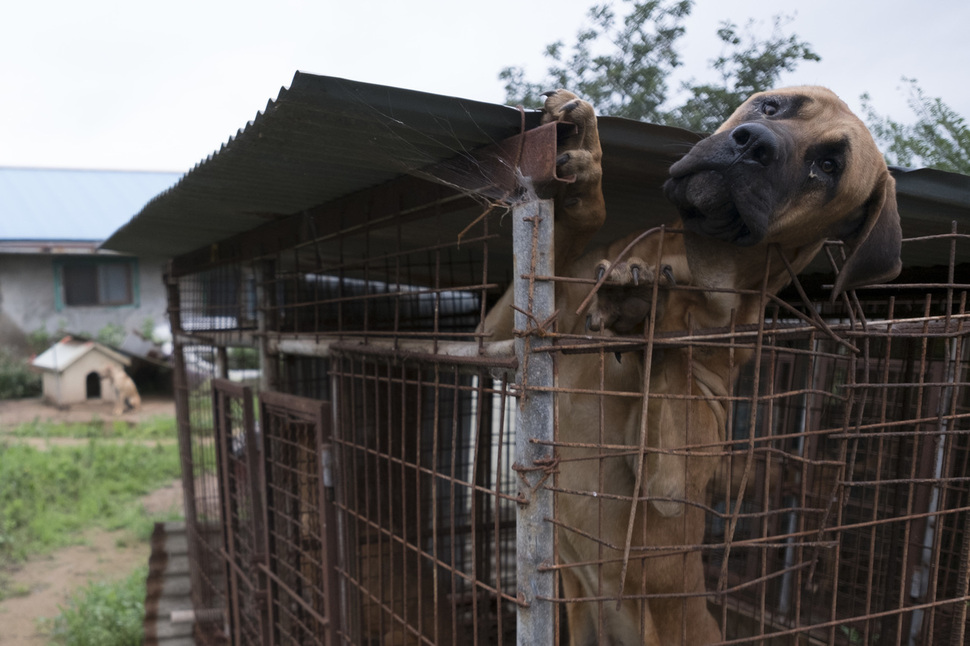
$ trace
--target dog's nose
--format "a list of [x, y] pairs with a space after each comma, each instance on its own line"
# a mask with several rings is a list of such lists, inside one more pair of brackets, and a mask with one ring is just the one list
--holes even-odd
[[768, 166], [778, 158], [779, 143], [775, 134], [767, 127], [758, 123], [749, 123], [737, 127], [731, 133], [731, 137], [735, 144], [739, 158], [752, 160], [763, 166]]

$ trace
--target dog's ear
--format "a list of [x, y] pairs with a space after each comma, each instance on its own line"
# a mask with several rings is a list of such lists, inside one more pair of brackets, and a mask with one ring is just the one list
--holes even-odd
[[865, 207], [864, 219], [855, 229], [842, 237], [848, 251], [847, 258], [835, 281], [832, 297], [833, 301], [845, 291], [856, 287], [890, 281], [901, 272], [901, 247], [902, 233], [896, 200], [895, 181], [887, 170], [873, 190]]

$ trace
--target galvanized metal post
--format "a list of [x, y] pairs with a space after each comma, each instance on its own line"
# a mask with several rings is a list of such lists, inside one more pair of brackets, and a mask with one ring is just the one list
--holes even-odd
[[552, 565], [554, 554], [554, 527], [547, 519], [553, 517], [553, 494], [545, 488], [554, 452], [549, 442], [553, 441], [554, 418], [552, 386], [554, 377], [552, 353], [535, 351], [552, 343], [540, 327], [553, 315], [555, 305], [554, 284], [548, 280], [536, 280], [536, 276], [551, 276], [554, 270], [553, 227], [553, 204], [551, 200], [536, 200], [520, 204], [513, 209], [515, 327], [517, 335], [515, 344], [519, 367], [516, 377], [519, 395], [516, 429], [516, 455], [515, 462], [521, 498], [517, 516], [517, 590], [520, 602], [517, 620], [517, 643], [521, 646], [550, 645], [554, 643], [556, 607], [552, 600], [557, 581], [553, 571], [542, 566]]

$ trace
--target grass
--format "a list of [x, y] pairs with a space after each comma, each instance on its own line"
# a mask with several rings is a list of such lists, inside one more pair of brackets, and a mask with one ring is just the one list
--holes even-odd
[[45, 625], [54, 644], [66, 646], [130, 646], [142, 643], [143, 631], [146, 567], [141, 567], [123, 580], [114, 582], [92, 582], [72, 594], [66, 607], [62, 607], [60, 615]]
[[138, 499], [178, 477], [180, 470], [177, 447], [173, 444], [150, 446], [134, 443], [115, 444], [91, 440], [84, 446], [62, 447], [54, 446], [41, 450], [22, 444], [0, 445], [0, 554], [0, 564], [23, 560], [29, 554], [43, 553], [76, 541], [80, 532], [92, 526], [109, 530], [136, 526], [146, 517]]
[[7, 433], [11, 437], [21, 438], [25, 437], [38, 438], [122, 439], [141, 440], [164, 440], [177, 438], [177, 429], [174, 417], [168, 416], [157, 416], [136, 425], [121, 421], [114, 421], [109, 424], [96, 417], [86, 423], [64, 423], [33, 421], [19, 425]]
[[[118, 543], [149, 541], [155, 521], [179, 519], [182, 511], [174, 509], [148, 516], [141, 503], [141, 497], [171, 482], [181, 474], [177, 445], [169, 441], [150, 443], [154, 440], [172, 440], [177, 436], [174, 418], [161, 416], [134, 426], [119, 421], [108, 425], [97, 418], [85, 424], [42, 423], [35, 421], [10, 430], [0, 444], [0, 599], [31, 594], [24, 586], [14, 586], [3, 571], [30, 556], [40, 555], [81, 540], [84, 531], [95, 527], [107, 530], [128, 529]], [[73, 593], [57, 618], [44, 621], [43, 629], [55, 643], [68, 646], [110, 646], [142, 643], [146, 570], [143, 566], [121, 582], [92, 582]], [[85, 444], [67, 447], [52, 444], [41, 450], [16, 441], [25, 437], [89, 439]]]

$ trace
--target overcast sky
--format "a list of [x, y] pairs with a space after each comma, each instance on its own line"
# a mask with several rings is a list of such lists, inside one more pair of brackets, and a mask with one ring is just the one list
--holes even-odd
[[[34, 0], [6, 4], [0, 26], [0, 166], [186, 171], [213, 152], [266, 105], [297, 70], [498, 103], [505, 97], [497, 72], [507, 65], [521, 65], [536, 79], [545, 71], [544, 46], [560, 38], [570, 43], [594, 0], [563, 0], [559, 2], [434, 0], [275, 0], [271, 3], [246, 0], [121, 0]], [[770, 34], [770, 18], [779, 13], [795, 15], [787, 28], [812, 45], [823, 62], [803, 64], [782, 83], [829, 85], [857, 110], [859, 95], [868, 90], [880, 112], [911, 121], [900, 77], [915, 77], [930, 96], [938, 96], [970, 118], [970, 3], [965, 0], [816, 0], [812, 2], [737, 0], [697, 0], [683, 40], [684, 77], [705, 78], [708, 61], [721, 51], [714, 31], [725, 18], [743, 25], [749, 18], [764, 21], [762, 36]]]

